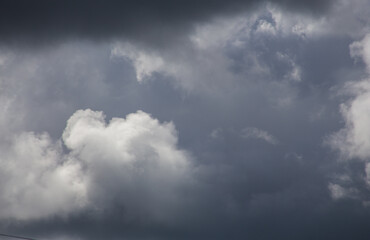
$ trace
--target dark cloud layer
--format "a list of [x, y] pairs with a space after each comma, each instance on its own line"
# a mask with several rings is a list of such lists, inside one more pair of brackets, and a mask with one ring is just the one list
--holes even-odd
[[[2, 42], [15, 43], [42, 44], [49, 41], [80, 38], [99, 40], [120, 37], [129, 37], [146, 42], [162, 42], [186, 33], [193, 24], [218, 15], [226, 15], [250, 9], [265, 1], [247, 0], [215, 1], [211, 0], [195, 1], [177, 1], [163, 0], [155, 1], [143, 0], [139, 1], [131, 0], [120, 1], [116, 0], [109, 1], [97, 0], [90, 1], [86, 0], [73, 1], [41, 0], [36, 1], [18, 0], [5, 0], [0, 2], [0, 34]], [[286, 7], [311, 12], [320, 12], [328, 7], [330, 1], [324, 1], [316, 0], [312, 1], [304, 0], [297, 1], [291, 0], [274, 0], [273, 2]]]

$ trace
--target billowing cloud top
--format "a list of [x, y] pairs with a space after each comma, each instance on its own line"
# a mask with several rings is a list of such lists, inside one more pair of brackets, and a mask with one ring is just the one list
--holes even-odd
[[161, 124], [142, 111], [128, 115], [126, 119], [114, 118], [107, 125], [102, 113], [89, 110], [79, 110], [71, 116], [63, 133], [63, 141], [70, 151], [67, 155], [62, 153], [60, 143], [53, 143], [47, 134], [24, 133], [15, 137], [11, 143], [10, 148], [2, 158], [3, 166], [1, 170], [3, 178], [1, 192], [1, 218], [12, 218], [24, 220], [31, 219], [46, 218], [56, 214], [66, 214], [86, 208], [94, 209], [98, 211], [110, 207], [111, 202], [119, 200], [124, 204], [128, 214], [132, 217], [143, 217], [147, 220], [154, 218], [164, 220], [175, 209], [171, 209], [179, 196], [175, 194], [178, 188], [185, 184], [190, 165], [189, 157], [185, 151], [177, 149], [177, 137], [172, 123]]

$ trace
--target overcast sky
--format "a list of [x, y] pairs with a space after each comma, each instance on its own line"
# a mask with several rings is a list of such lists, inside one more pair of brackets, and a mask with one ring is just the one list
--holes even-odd
[[370, 0], [311, 1], [307, 0], [228, 0], [180, 1], [160, 0], [122, 1], [84, 0], [1, 0], [0, 8], [0, 233], [31, 237], [40, 240], [97, 240], [248, 239], [253, 240], [370, 239]]

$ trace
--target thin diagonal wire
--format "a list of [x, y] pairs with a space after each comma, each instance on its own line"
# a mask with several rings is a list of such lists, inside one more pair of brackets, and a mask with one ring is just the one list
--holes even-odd
[[25, 237], [20, 236], [12, 235], [1, 233], [0, 232], [0, 236], [2, 236], [10, 238], [14, 238], [28, 240], [35, 240], [37, 239]]

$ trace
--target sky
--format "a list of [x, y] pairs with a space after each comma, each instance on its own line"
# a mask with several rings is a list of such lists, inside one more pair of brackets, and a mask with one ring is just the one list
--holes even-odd
[[269, 1], [247, 0], [190, 0], [186, 1], [154, 0], [126, 1], [80, 0], [1, 0], [0, 8], [0, 233], [30, 237], [39, 240], [151, 240], [184, 239], [201, 240], [248, 239], [253, 240], [370, 239], [370, 0], [273, 0]]

